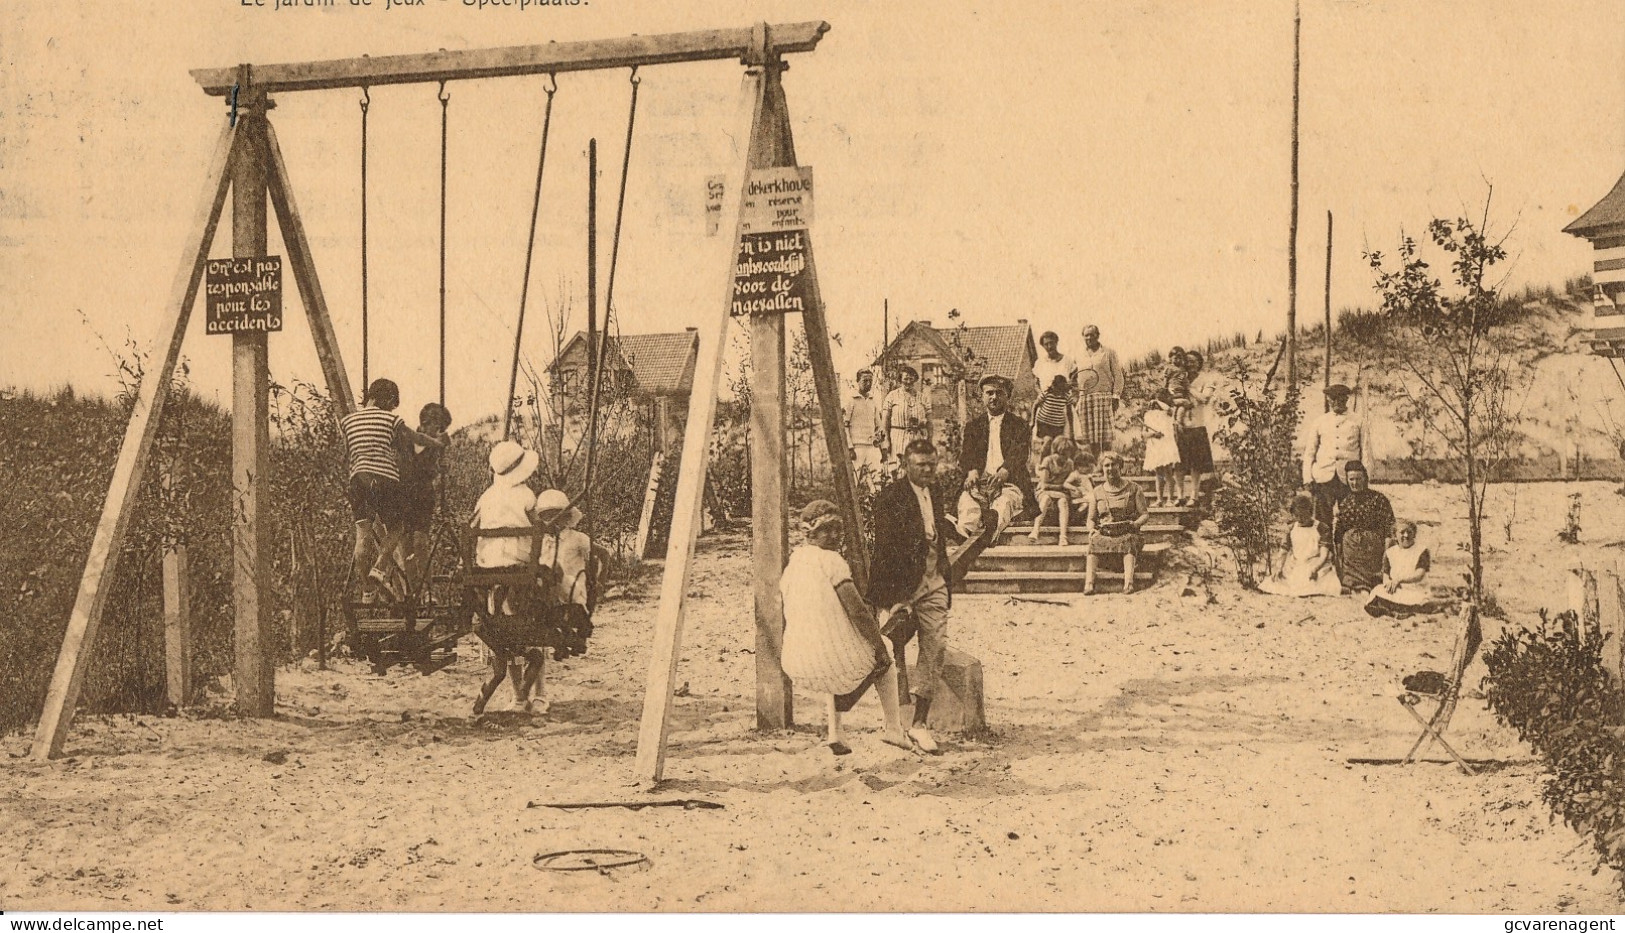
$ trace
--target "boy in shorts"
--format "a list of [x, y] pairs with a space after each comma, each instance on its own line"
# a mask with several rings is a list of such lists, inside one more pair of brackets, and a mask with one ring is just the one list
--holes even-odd
[[[405, 568], [409, 585], [416, 592], [425, 582], [432, 521], [438, 504], [441, 485], [441, 463], [445, 447], [419, 444], [403, 437], [404, 446], [398, 450], [401, 466], [402, 517], [406, 536], [402, 563]], [[448, 410], [440, 404], [431, 402], [421, 407], [418, 434], [444, 441], [452, 419]]]

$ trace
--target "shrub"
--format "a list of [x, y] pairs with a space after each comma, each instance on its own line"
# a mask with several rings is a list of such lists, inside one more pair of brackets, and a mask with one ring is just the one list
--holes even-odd
[[1550, 619], [1542, 610], [1538, 628], [1507, 627], [1484, 656], [1488, 672], [1483, 684], [1496, 720], [1513, 729], [1541, 758], [1548, 775], [1542, 793], [1544, 802], [1576, 832], [1589, 836], [1601, 864], [1625, 872], [1625, 747], [1618, 728], [1625, 714], [1625, 696], [1609, 679], [1601, 658], [1605, 640], [1594, 620], [1582, 626], [1572, 611]]
[[[0, 696], [0, 731], [23, 727], [37, 717], [54, 668], [124, 432], [127, 409], [100, 399], [82, 399], [67, 390], [48, 398], [25, 393], [0, 400], [0, 487], [6, 490], [7, 524], [0, 548]], [[195, 668], [201, 676], [230, 669], [230, 496], [225, 463], [229, 463], [229, 434], [223, 412], [190, 396], [182, 387], [166, 408], [159, 429], [159, 440], [138, 498], [109, 593], [81, 695], [82, 709], [160, 712], [166, 701], [163, 654], [161, 560], [165, 543], [189, 542]]]
[[1213, 498], [1213, 515], [1222, 542], [1229, 548], [1235, 561], [1238, 581], [1245, 587], [1256, 587], [1260, 569], [1265, 576], [1273, 572], [1273, 548], [1285, 506], [1300, 484], [1294, 441], [1299, 419], [1298, 393], [1292, 386], [1281, 399], [1265, 385], [1253, 385], [1245, 368], [1236, 373], [1232, 412], [1223, 416], [1214, 436], [1231, 454], [1231, 468], [1222, 478]]

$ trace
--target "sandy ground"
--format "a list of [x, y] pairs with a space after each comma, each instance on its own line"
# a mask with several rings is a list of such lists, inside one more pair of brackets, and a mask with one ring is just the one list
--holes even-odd
[[[641, 799], [630, 783], [654, 599], [647, 583], [604, 606], [590, 655], [550, 668], [552, 713], [532, 720], [509, 710], [472, 724], [466, 715], [481, 672], [471, 654], [445, 673], [372, 676], [359, 666], [279, 672], [279, 716], [269, 721], [81, 717], [62, 762], [6, 757], [0, 765], [0, 900], [8, 909], [681, 910], [902, 910], [1620, 912], [1615, 873], [1594, 874], [1588, 844], [1550, 817], [1538, 799], [1541, 769], [1477, 699], [1464, 700], [1451, 732], [1463, 754], [1492, 763], [1471, 779], [1447, 764], [1363, 765], [1347, 759], [1401, 757], [1418, 731], [1394, 699], [1399, 675], [1445, 665], [1453, 637], [1449, 619], [1368, 620], [1351, 599], [1292, 600], [1244, 593], [1221, 581], [1215, 605], [1180, 596], [1171, 577], [1142, 594], [1071, 598], [1071, 605], [1010, 604], [1005, 596], [961, 597], [953, 608], [952, 641], [984, 662], [991, 739], [948, 743], [941, 757], [919, 758], [878, 742], [879, 706], [869, 698], [853, 714], [855, 754], [836, 761], [818, 740], [814, 697], [799, 698], [797, 731], [754, 734], [747, 538], [705, 540], [693, 582], [670, 755], [660, 795], [716, 800], [726, 809], [555, 810], [527, 803]], [[1615, 562], [1625, 503], [1606, 483], [1519, 487], [1512, 542], [1504, 540], [1514, 489], [1492, 493], [1490, 580], [1515, 619], [1561, 597], [1567, 567]], [[1422, 519], [1443, 579], [1465, 566], [1454, 489], [1390, 487], [1398, 513]], [[539, 872], [533, 855], [571, 848], [624, 848], [646, 853], [652, 864], [600, 874]], [[1583, 493], [1582, 544], [1556, 543], [1571, 492]], [[11, 736], [5, 748], [20, 754], [27, 738]]]

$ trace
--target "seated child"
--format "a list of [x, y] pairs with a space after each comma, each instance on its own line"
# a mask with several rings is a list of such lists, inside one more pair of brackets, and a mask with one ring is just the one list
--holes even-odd
[[836, 756], [852, 751], [845, 743], [839, 714], [851, 710], [870, 686], [876, 686], [886, 726], [881, 740], [903, 749], [912, 748], [899, 714], [897, 672], [874, 616], [852, 581], [851, 571], [841, 553], [845, 534], [844, 523], [834, 503], [816, 499], [800, 511], [801, 527], [807, 541], [792, 552], [781, 577], [785, 629], [782, 653], [782, 669], [800, 688], [827, 695], [828, 745]]
[[[491, 484], [478, 500], [470, 523], [473, 528], [484, 530], [529, 528], [533, 525], [536, 497], [525, 484], [540, 462], [538, 454], [511, 440], [505, 440], [494, 445], [488, 459], [493, 476]], [[474, 559], [476, 567], [488, 569], [523, 567], [532, 562], [533, 537], [482, 537], [476, 539]], [[496, 592], [504, 587], [493, 587], [487, 598], [487, 612], [495, 616], [500, 604], [502, 614], [510, 615], [514, 612], [510, 594]]]
[[1371, 590], [1365, 604], [1365, 611], [1372, 616], [1431, 611], [1431, 595], [1424, 583], [1431, 566], [1430, 550], [1417, 544], [1417, 525], [1411, 521], [1400, 521], [1396, 529], [1396, 542], [1384, 552], [1383, 582]]
[[1064, 485], [1070, 500], [1073, 515], [1081, 519], [1078, 523], [1081, 527], [1088, 528], [1090, 524], [1088, 512], [1093, 502], [1093, 485], [1090, 479], [1096, 468], [1095, 458], [1086, 450], [1080, 450], [1075, 453], [1072, 472], [1067, 476]]
[[1316, 596], [1336, 596], [1341, 594], [1341, 584], [1333, 560], [1328, 529], [1314, 518], [1314, 499], [1306, 493], [1298, 493], [1291, 505], [1294, 523], [1286, 538], [1286, 552], [1278, 573], [1260, 582], [1259, 588], [1262, 592], [1278, 595], [1299, 597]]
[[1045, 439], [1050, 452], [1040, 463], [1038, 470], [1036, 496], [1040, 513], [1035, 517], [1029, 539], [1035, 545], [1039, 540], [1039, 531], [1046, 517], [1053, 511], [1057, 512], [1059, 530], [1058, 545], [1065, 546], [1069, 545], [1068, 537], [1072, 496], [1065, 483], [1075, 470], [1074, 456], [1075, 450], [1071, 441], [1064, 437], [1056, 437], [1052, 441]]
[[[432, 521], [437, 507], [441, 482], [440, 470], [444, 446], [422, 445], [408, 440], [400, 450], [402, 507], [406, 537], [400, 563], [406, 569], [409, 588], [415, 593], [423, 585], [426, 572]], [[427, 403], [420, 411], [418, 433], [444, 441], [451, 421], [449, 410], [437, 403]]]

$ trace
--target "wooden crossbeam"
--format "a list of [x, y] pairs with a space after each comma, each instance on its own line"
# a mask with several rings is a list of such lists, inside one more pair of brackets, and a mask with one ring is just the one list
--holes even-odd
[[[748, 64], [761, 64], [753, 40], [756, 28], [738, 28], [497, 48], [261, 65], [253, 66], [252, 79], [255, 89], [268, 93], [517, 76], [738, 58]], [[770, 54], [813, 51], [830, 24], [816, 21], [769, 26], [773, 42]], [[207, 94], [227, 96], [238, 82], [239, 70], [235, 67], [196, 69], [190, 72]]]
[[153, 353], [159, 364], [145, 374], [120, 448], [105, 502], [96, 529], [37, 730], [31, 754], [40, 760], [60, 755], [122, 548], [122, 542], [160, 422], [186, 330], [239, 153], [237, 128], [228, 126], [221, 134], [208, 169], [206, 192], [189, 229], [186, 254], [175, 279]]

